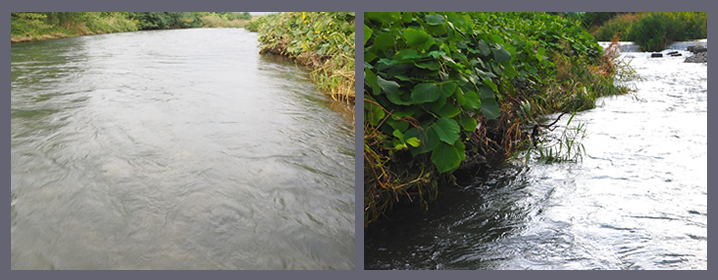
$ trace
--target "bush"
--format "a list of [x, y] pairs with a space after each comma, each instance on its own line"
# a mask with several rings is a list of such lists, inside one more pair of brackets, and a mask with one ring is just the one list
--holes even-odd
[[644, 14], [624, 13], [626, 14], [620, 14], [613, 18], [609, 20], [595, 31], [594, 34], [597, 40], [604, 41], [611, 41], [614, 36], [618, 36], [619, 39], [625, 41], [634, 41], [634, 38], [630, 37], [631, 33], [630, 32], [631, 28], [635, 22], [641, 18]]
[[673, 31], [669, 26], [671, 25], [670, 18], [666, 13], [652, 13], [637, 21], [631, 29], [629, 36], [634, 39], [637, 44], [639, 45], [641, 50], [650, 52], [663, 50], [669, 44], [673, 34], [669, 34]]

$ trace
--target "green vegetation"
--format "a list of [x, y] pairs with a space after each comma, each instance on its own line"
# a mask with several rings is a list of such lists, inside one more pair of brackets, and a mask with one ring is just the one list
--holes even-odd
[[138, 29], [135, 22], [127, 18], [127, 13], [101, 13], [69, 12], [61, 13], [57, 12], [39, 13], [11, 12], [11, 42], [33, 41], [60, 38], [83, 35], [133, 31]]
[[355, 14], [351, 12], [294, 12], [292, 13], [281, 13], [265, 15], [254, 19], [246, 25], [247, 30], [258, 32], [262, 53], [268, 53], [279, 54], [290, 58], [312, 69], [311, 77], [313, 81], [317, 83], [320, 89], [329, 93], [335, 100], [345, 100], [353, 104], [355, 92], [355, 45], [354, 22]]
[[439, 182], [448, 183], [456, 182], [455, 171], [459, 170], [472, 176], [492, 165], [500, 164], [520, 151], [536, 149], [539, 160], [546, 162], [576, 159], [583, 148], [574, 139], [580, 139], [582, 126], [564, 133], [560, 144], [534, 148], [526, 131], [536, 127], [536, 116], [594, 108], [596, 97], [626, 93], [629, 89], [614, 82], [617, 75], [631, 75], [630, 68], [618, 62], [616, 48], [604, 51], [576, 19], [547, 13], [366, 13], [364, 23], [365, 63], [364, 98], [365, 226], [390, 211], [397, 204], [418, 204], [425, 208], [438, 194]]
[[33, 41], [68, 37], [84, 35], [134, 31], [138, 30], [184, 28], [209, 27], [242, 27], [251, 17], [248, 12], [240, 13], [236, 12], [226, 13], [202, 12], [46, 12], [42, 13], [22, 12], [11, 12], [11, 42]]
[[[707, 38], [707, 13], [703, 12], [681, 12], [665, 13], [653, 12], [651, 13], [628, 13], [616, 14], [612, 17], [604, 22], [589, 27], [597, 39], [606, 41], [611, 40], [614, 36], [623, 41], [634, 41], [645, 51], [661, 51], [668, 45], [673, 42]], [[603, 14], [601, 13], [589, 13], [592, 14]], [[608, 15], [601, 15], [605, 18]]]

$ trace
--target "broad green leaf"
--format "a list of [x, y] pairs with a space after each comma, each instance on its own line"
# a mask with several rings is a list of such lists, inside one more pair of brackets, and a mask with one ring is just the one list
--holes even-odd
[[404, 133], [404, 138], [407, 139], [415, 138], [419, 139], [421, 144], [415, 148], [411, 148], [410, 150], [413, 156], [425, 153], [433, 150], [439, 142], [438, 137], [433, 129], [429, 129], [425, 128], [420, 129], [413, 126]]
[[372, 31], [368, 26], [364, 25], [364, 45], [366, 45], [366, 43], [370, 38], [372, 34]]
[[407, 23], [412, 22], [413, 18], [413, 13], [411, 12], [406, 12], [402, 14], [402, 22]]
[[494, 92], [498, 92], [498, 88], [497, 85], [490, 80], [488, 79], [486, 79], [482, 81], [484, 85], [489, 86]]
[[495, 60], [499, 63], [503, 63], [508, 61], [511, 59], [511, 55], [507, 50], [503, 48], [498, 48], [500, 49], [494, 49], [493, 51]]
[[415, 63], [415, 67], [416, 66], [420, 68], [429, 70], [433, 71], [437, 71], [439, 69], [439, 65], [435, 62], [437, 61], [425, 61], [427, 62]]
[[492, 37], [494, 41], [495, 42], [501, 45], [505, 45], [503, 37], [497, 34], [493, 34], [495, 35], [492, 35]]
[[386, 80], [379, 76], [377, 76], [377, 82], [378, 84], [385, 92], [390, 93], [397, 93], [397, 92], [399, 88], [399, 84], [393, 81]]
[[432, 51], [428, 53], [428, 55], [436, 59], [440, 57], [441, 55], [445, 55], [446, 53], [442, 51]]
[[407, 28], [404, 32], [404, 37], [406, 40], [407, 44], [414, 47], [418, 47], [423, 45], [430, 37], [425, 31], [413, 28]]
[[496, 97], [495, 96], [495, 92], [492, 89], [492, 88], [485, 86], [480, 86], [479, 89], [481, 99], [492, 98]]
[[480, 40], [479, 43], [479, 48], [480, 54], [484, 56], [488, 56], [491, 52], [489, 47], [487, 43], [483, 40]]
[[448, 118], [452, 118], [462, 112], [461, 111], [461, 110], [450, 103], [446, 103], [443, 107], [436, 112], [439, 116]]
[[453, 94], [457, 87], [456, 83], [452, 82], [448, 82], [448, 83], [443, 84], [439, 87], [441, 87], [442, 95], [443, 98], [447, 98]]
[[460, 164], [462, 160], [462, 153], [464, 153], [464, 150], [449, 144], [443, 143], [439, 143], [439, 145], [433, 150], [431, 158], [432, 161], [435, 165], [440, 173], [442, 173], [456, 169]]
[[537, 50], [537, 54], [536, 52], [535, 56], [539, 61], [542, 61], [544, 56], [545, 50], [545, 48], [541, 47], [540, 46]]
[[461, 125], [463, 130], [466, 131], [472, 132], [472, 131], [476, 130], [477, 125], [477, 121], [475, 118], [467, 116], [466, 114], [462, 114], [461, 116], [460, 114], [460, 119]]
[[500, 114], [499, 107], [497, 103], [495, 97], [495, 93], [491, 90], [493, 89], [483, 86], [480, 88], [481, 96], [481, 110], [484, 115], [487, 119], [496, 119]]
[[[373, 53], [369, 52], [367, 53], [365, 53], [364, 58], [365, 63], [371, 62], [372, 61], [378, 57]], [[369, 66], [372, 67], [374, 66]]]
[[376, 95], [380, 94], [381, 93], [381, 89], [377, 82], [377, 76], [370, 70], [366, 70], [366, 68], [364, 72], [365, 76], [365, 84], [368, 83], [370, 88], [371, 88], [371, 94]]
[[398, 12], [366, 12], [368, 13], [364, 13], [364, 16], [369, 19], [384, 23], [389, 23], [400, 19], [402, 13]]
[[387, 99], [391, 102], [398, 105], [411, 105], [415, 103], [411, 100], [405, 100], [405, 99], [409, 98], [403, 95], [403, 91], [399, 90], [391, 92], [387, 92], [386, 95]]
[[445, 20], [443, 16], [438, 14], [434, 14], [432, 15], [428, 15], [425, 17], [426, 23], [433, 26], [445, 24]]
[[419, 147], [419, 146], [421, 142], [418, 138], [414, 137], [413, 137], [406, 140], [406, 143], [412, 146], [413, 147]]
[[466, 100], [462, 89], [460, 88], [459, 88], [455, 91], [454, 96], [454, 98], [459, 106], [463, 106], [466, 104]]
[[505, 66], [503, 71], [506, 76], [506, 78], [510, 79], [514, 78], [517, 74], [517, 73], [513, 66], [509, 64], [507, 65], [509, 66]]
[[374, 38], [374, 42], [373, 45], [374, 49], [385, 50], [393, 48], [395, 42], [394, 37], [391, 33], [387, 32], [377, 34]]
[[434, 124], [429, 127], [429, 130], [434, 130], [438, 136], [441, 141], [449, 144], [453, 144], [459, 137], [460, 128], [456, 121], [450, 118], [444, 117], [438, 119]]
[[406, 131], [408, 129], [409, 123], [405, 121], [391, 117], [393, 118], [389, 118], [386, 122], [388, 124], [393, 128], [402, 132]]
[[402, 142], [404, 142], [403, 133], [399, 130], [394, 130], [392, 134], [394, 136]]
[[477, 94], [476, 92], [469, 90], [471, 91], [468, 91], [464, 94], [466, 102], [465, 107], [468, 108], [473, 109], [477, 109], [481, 107], [481, 100]]
[[411, 81], [411, 78], [408, 77], [404, 75], [394, 75], [396, 76], [392, 76], [395, 78], [402, 81]]
[[395, 60], [405, 60], [417, 56], [422, 57], [420, 56], [419, 56], [417, 51], [413, 49], [406, 49], [407, 48], [397, 51], [393, 58]]
[[417, 104], [436, 101], [440, 97], [442, 93], [440, 89], [436, 84], [432, 83], [422, 83], [415, 86], [412, 91], [411, 96], [412, 100]]

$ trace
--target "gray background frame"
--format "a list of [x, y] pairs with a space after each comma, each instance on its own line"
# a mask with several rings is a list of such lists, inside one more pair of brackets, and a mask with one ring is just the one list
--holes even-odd
[[[259, 11], [356, 11], [356, 42], [363, 42], [363, 12], [384, 11], [559, 11], [710, 11], [716, 4], [708, 1], [689, 0], [677, 1], [658, 0], [650, 1], [636, 1], [606, 0], [586, 2], [564, 0], [547, 2], [526, 0], [492, 1], [443, 0], [439, 1], [417, 0], [355, 0], [351, 1], [311, 0], [236, 1], [224, 0], [214, 0], [192, 1], [188, 0], [170, 1], [127, 0], [117, 1], [78, 0], [56, 1], [46, 0], [10, 1], [1, 4], [10, 11]], [[356, 204], [355, 271], [214, 271], [180, 272], [176, 271], [124, 272], [93, 271], [89, 272], [63, 272], [59, 275], [48, 272], [16, 271], [11, 270], [8, 274], [13, 279], [38, 278], [109, 278], [122, 279], [127, 277], [189, 279], [208, 276], [219, 277], [257, 277], [273, 279], [293, 278], [306, 279], [362, 279], [379, 277], [390, 279], [433, 279], [446, 277], [465, 278], [500, 278], [519, 279], [539, 277], [548, 279], [563, 278], [569, 279], [582, 278], [603, 279], [607, 277], [626, 279], [674, 279], [684, 277], [690, 279], [709, 279], [710, 271], [673, 271], [669, 272], [655, 271], [633, 272], [585, 272], [581, 271], [536, 273], [517, 271], [409, 271], [399, 272], [377, 271], [363, 271], [364, 262], [363, 245], [363, 161], [361, 156], [363, 152], [363, 102], [356, 102], [355, 164]], [[363, 77], [363, 55], [357, 44], [356, 65], [356, 95], [358, 101], [363, 99]], [[715, 166], [716, 151], [709, 148], [708, 166]], [[709, 139], [715, 139], [715, 123], [708, 122]], [[718, 181], [718, 174], [709, 172], [708, 185]], [[713, 21], [709, 20], [709, 38], [714, 32]], [[10, 96], [8, 92], [3, 101], [8, 111]], [[3, 187], [10, 188], [7, 176]], [[709, 108], [715, 107], [715, 101], [709, 101]], [[6, 162], [5, 172], [10, 170], [10, 163]], [[4, 131], [9, 132], [9, 124], [6, 122]], [[709, 81], [717, 75], [709, 73]], [[10, 156], [6, 149], [3, 156]], [[709, 229], [713, 223], [709, 217]], [[716, 200], [714, 195], [708, 202]], [[708, 119], [715, 119], [712, 114]]]

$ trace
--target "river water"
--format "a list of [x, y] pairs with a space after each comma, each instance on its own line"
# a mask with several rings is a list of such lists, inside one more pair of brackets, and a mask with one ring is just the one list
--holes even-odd
[[[622, 59], [629, 61], [643, 80], [630, 82], [637, 90], [631, 94], [600, 99], [597, 108], [578, 113], [572, 122], [586, 124], [586, 137], [581, 141], [587, 151], [583, 161], [548, 164], [533, 162], [508, 164], [491, 174], [478, 186], [461, 188], [447, 187], [424, 215], [397, 215], [394, 220], [373, 225], [365, 231], [365, 265], [367, 269], [707, 269], [707, 64], [682, 63], [689, 52], [681, 51], [683, 57], [650, 58], [650, 53], [628, 52], [622, 54]], [[560, 124], [566, 125], [568, 118], [563, 118]]]
[[241, 29], [190, 29], [98, 35], [11, 45], [11, 269], [354, 269], [355, 246], [354, 134], [352, 121], [329, 107], [334, 105], [308, 81], [308, 72], [277, 56], [258, 54], [257, 35]]

